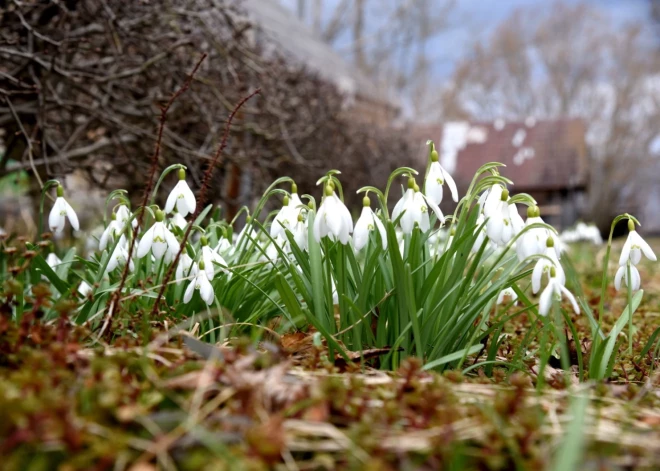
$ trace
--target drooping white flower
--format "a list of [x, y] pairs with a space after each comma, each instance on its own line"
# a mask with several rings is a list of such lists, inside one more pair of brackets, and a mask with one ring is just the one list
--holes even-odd
[[62, 263], [62, 260], [53, 252], [52, 252], [47, 255], [46, 260], [46, 261], [50, 268], [54, 270], [56, 267]]
[[[297, 216], [296, 221], [291, 230], [294, 241], [298, 247], [302, 251], [306, 251], [308, 248], [308, 228], [307, 221], [304, 217], [300, 210]], [[290, 253], [291, 251], [290, 243], [287, 238], [286, 246], [285, 250]]]
[[555, 276], [555, 272], [554, 269], [550, 271], [550, 278], [548, 284], [540, 296], [539, 305], [539, 314], [545, 316], [549, 313], [552, 305], [553, 297], [556, 301], [560, 302], [563, 296], [564, 296], [570, 301], [575, 313], [579, 314], [580, 310], [577, 301], [571, 292], [566, 288], [561, 280]]
[[208, 245], [208, 241], [206, 237], [202, 235], [201, 242], [202, 247], [201, 252], [201, 259], [204, 263], [205, 268], [208, 280], [213, 280], [215, 273], [215, 268], [214, 264], [218, 264], [226, 268], [227, 264], [223, 257], [216, 251], [212, 249]]
[[431, 158], [432, 162], [429, 169], [425, 182], [425, 191], [426, 195], [430, 200], [439, 205], [443, 198], [443, 184], [446, 182], [451, 192], [452, 198], [454, 202], [458, 202], [458, 192], [455, 182], [451, 176], [440, 164], [437, 151], [434, 148], [431, 153]]
[[85, 297], [92, 291], [92, 286], [91, 286], [85, 281], [83, 279], [77, 289], [77, 292], [80, 296]]
[[502, 200], [502, 193], [504, 190], [502, 186], [498, 184], [493, 184], [490, 189], [482, 194], [479, 199], [479, 204], [482, 209], [483, 214], [488, 218], [492, 216], [498, 209]]
[[171, 228], [177, 227], [183, 230], [185, 229], [188, 223], [184, 217], [177, 211], [176, 210], [170, 219], [169, 222]]
[[404, 234], [411, 235], [416, 223], [422, 232], [427, 232], [430, 228], [430, 220], [428, 210], [430, 207], [442, 225], [446, 221], [439, 207], [432, 201], [421, 193], [413, 178], [409, 178], [408, 184], [408, 188], [393, 210], [392, 217], [393, 222], [399, 219], [399, 223]]
[[196, 204], [195, 196], [185, 180], [185, 169], [179, 169], [179, 181], [172, 190], [167, 199], [165, 207], [165, 213], [171, 213], [175, 206], [183, 218], [184, 217], [195, 212]]
[[554, 247], [554, 240], [552, 237], [548, 237], [546, 244], [546, 250], [545, 254], [547, 258], [539, 258], [533, 270], [532, 277], [532, 290], [534, 294], [538, 293], [541, 287], [543, 274], [547, 274], [550, 278], [550, 272], [555, 271], [557, 281], [563, 285], [566, 281], [565, 273], [557, 256]]
[[175, 274], [175, 281], [177, 285], [181, 284], [187, 277], [196, 275], [197, 264], [195, 264], [192, 258], [184, 251], [179, 258]]
[[235, 251], [235, 247], [231, 243], [226, 237], [221, 237], [218, 243], [214, 249], [215, 251], [224, 257], [226, 256], [228, 257], [232, 255]]
[[[110, 255], [106, 267], [105, 274], [112, 272], [116, 268], [121, 265], [125, 265], [128, 258], [128, 243], [126, 238], [123, 234], [115, 245], [114, 249]], [[133, 257], [131, 257], [129, 268], [131, 272], [134, 270], [134, 266]]]
[[[544, 254], [546, 250], [546, 242], [549, 237], [553, 237], [552, 231], [545, 228], [533, 228], [525, 231], [516, 242], [516, 249], [519, 261], [522, 261], [529, 257], [536, 255]], [[544, 222], [540, 215], [540, 209], [536, 206], [530, 206], [527, 212], [527, 220], [525, 223], [525, 228], [534, 224], [543, 224]], [[561, 259], [561, 251], [560, 244], [555, 241], [554, 247], [557, 259]]]
[[133, 215], [129, 209], [125, 204], [120, 204], [117, 208], [115, 212], [115, 219], [121, 224], [122, 228], [125, 227], [129, 220], [131, 220], [131, 224], [133, 228], [137, 226], [138, 222], [136, 218], [131, 219]]
[[498, 305], [502, 304], [505, 300], [508, 297], [513, 304], [516, 305], [518, 304], [518, 296], [516, 292], [514, 291], [512, 287], [507, 287], [499, 293], [496, 303]]
[[[639, 271], [633, 263], [631, 263], [619, 267], [616, 273], [614, 282], [616, 290], [619, 291], [622, 285], [622, 280], [625, 281], [626, 286], [630, 287], [632, 291], [638, 291], [641, 286], [641, 277]], [[630, 268], [630, 281], [628, 278], [628, 265]]]
[[195, 269], [195, 275], [188, 286], [184, 294], [183, 302], [187, 304], [192, 298], [195, 290], [199, 290], [202, 300], [208, 305], [212, 305], [215, 295], [212, 286], [207, 276], [207, 272], [203, 259]]
[[477, 238], [476, 238], [471, 251], [474, 253], [478, 252], [483, 244], [487, 236], [486, 229], [483, 225], [485, 220], [485, 216], [481, 213], [480, 213], [477, 218], [476, 222], [475, 233], [477, 233]]
[[68, 202], [63, 198], [63, 187], [60, 185], [57, 186], [57, 197], [49, 215], [48, 219], [50, 230], [60, 234], [63, 230], [65, 225], [65, 221], [67, 217], [74, 230], [79, 230], [79, 221], [75, 212]]
[[356, 221], [353, 237], [354, 247], [356, 251], [360, 250], [366, 245], [369, 240], [369, 235], [373, 230], [377, 229], [380, 234], [383, 250], [387, 250], [387, 236], [383, 224], [370, 207], [370, 200], [367, 195], [363, 199], [363, 207], [361, 215], [357, 222]]
[[273, 239], [280, 235], [284, 236], [286, 228], [291, 231], [293, 225], [297, 220], [298, 209], [291, 204], [288, 196], [285, 196], [283, 200], [283, 206], [277, 214], [271, 224], [270, 231], [270, 235]]
[[137, 252], [138, 258], [143, 258], [151, 251], [157, 261], [164, 257], [166, 262], [174, 258], [179, 249], [179, 242], [166, 226], [164, 222], [164, 213], [157, 209], [155, 213], [156, 221], [152, 226], [143, 236], [138, 245]]
[[657, 261], [657, 258], [650, 246], [638, 233], [635, 229], [635, 225], [634, 221], [630, 220], [628, 221], [629, 233], [628, 238], [624, 244], [618, 265], [623, 266], [630, 260], [636, 266], [641, 260], [642, 254], [652, 261]]
[[117, 217], [115, 213], [113, 213], [110, 222], [103, 232], [99, 240], [99, 250], [104, 251], [109, 244], [114, 243], [116, 237], [120, 235], [124, 228], [124, 224], [117, 220]]
[[515, 204], [511, 205], [508, 203], [509, 195], [508, 190], [503, 190], [500, 194], [500, 201], [490, 207], [487, 202], [488, 214], [484, 209], [484, 213], [488, 219], [486, 230], [488, 236], [492, 242], [500, 246], [508, 244], [524, 224], [517, 211]]
[[319, 208], [314, 221], [313, 232], [315, 238], [319, 243], [322, 238], [327, 236], [333, 241], [338, 240], [344, 245], [348, 243], [350, 239], [350, 235], [353, 231], [353, 222], [349, 211], [341, 200], [335, 195], [334, 188], [330, 185], [326, 185], [324, 191], [325, 195]]

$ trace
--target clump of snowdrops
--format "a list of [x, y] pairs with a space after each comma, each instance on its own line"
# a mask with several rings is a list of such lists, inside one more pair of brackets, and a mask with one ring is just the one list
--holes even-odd
[[[433, 143], [429, 141], [428, 165], [423, 175], [411, 168], [400, 168], [392, 173], [383, 189], [368, 185], [356, 191], [363, 196], [361, 209], [345, 207], [339, 171], [332, 170], [318, 180], [318, 194], [299, 196], [296, 183], [286, 176], [273, 182], [252, 212], [243, 207], [247, 222], [238, 234], [234, 229], [236, 222], [223, 219], [221, 208], [208, 205], [192, 221], [197, 199], [187, 183], [184, 165], [175, 165], [163, 170], [148, 207], [131, 208], [127, 192], [118, 189], [108, 196], [104, 228], [95, 251], [83, 257], [59, 244], [34, 246], [33, 273], [21, 280], [26, 293], [43, 278], [50, 284], [53, 301], [75, 296], [78, 303], [76, 321], [98, 330], [107, 317], [111, 297], [122, 284], [120, 310], [113, 316], [143, 320], [137, 324], [111, 323], [110, 336], [149, 334], [151, 322], [184, 322], [204, 341], [218, 342], [239, 334], [249, 334], [257, 342], [266, 330], [315, 332], [315, 339], [326, 342], [329, 360], [374, 348], [386, 349], [378, 364], [383, 368], [396, 368], [406, 356], [420, 357], [428, 370], [464, 366], [468, 356], [480, 355], [475, 366], [501, 363], [515, 371], [532, 358], [540, 359], [542, 369], [552, 355], [559, 356], [566, 371], [570, 369], [566, 332], [576, 333], [572, 320], [582, 312], [592, 325], [592, 351], [587, 365], [578, 351], [579, 378], [605, 378], [611, 373], [619, 334], [628, 323], [628, 337], [632, 343], [633, 315], [642, 298], [640, 275], [636, 267], [643, 255], [655, 261], [653, 251], [634, 229], [639, 222], [628, 214], [616, 218], [629, 220], [630, 235], [622, 253], [615, 281], [617, 289], [627, 285], [628, 305], [611, 332], [605, 333], [588, 305], [581, 299], [579, 281], [566, 276], [556, 230], [544, 222], [534, 199], [526, 194], [511, 195], [512, 182], [507, 178], [502, 164], [492, 162], [480, 168], [462, 198], [450, 174], [441, 166]], [[495, 360], [504, 324], [512, 317], [527, 313], [530, 331], [509, 363]], [[60, 184], [51, 180], [44, 189], [44, 195], [56, 186], [56, 198], [47, 220], [51, 230], [59, 234], [68, 226], [79, 230], [79, 221]], [[175, 172], [179, 178], [162, 209], [155, 203], [161, 183]], [[448, 194], [456, 204], [453, 214], [444, 214], [440, 208]], [[604, 265], [602, 304], [608, 279], [607, 267], [611, 244], [611, 235]], [[157, 319], [149, 317], [165, 282]], [[13, 317], [19, 320], [29, 297], [23, 296], [23, 305], [14, 307]], [[387, 203], [392, 192], [402, 195], [391, 212]], [[136, 242], [130, 244], [140, 211], [143, 215]], [[56, 302], [46, 312], [46, 318], [57, 318]], [[265, 215], [264, 208], [275, 201], [281, 207]], [[184, 234], [193, 225], [181, 253], [177, 256]], [[504, 310], [511, 316], [496, 315]], [[165, 280], [169, 270], [175, 275]]]

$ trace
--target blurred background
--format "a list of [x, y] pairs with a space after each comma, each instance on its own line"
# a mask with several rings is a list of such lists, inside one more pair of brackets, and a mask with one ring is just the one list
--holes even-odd
[[[626, 210], [638, 216], [646, 233], [660, 233], [660, 0], [494, 0], [58, 0], [0, 0], [0, 224], [4, 230], [33, 231], [41, 183], [53, 177], [62, 180], [69, 200], [84, 221], [98, 222], [109, 189], [126, 188], [137, 202], [145, 180], [156, 137], [159, 108], [183, 82], [203, 52], [208, 55], [190, 90], [175, 103], [168, 116], [160, 168], [179, 161], [189, 167], [189, 182], [199, 185], [202, 171], [218, 145], [227, 114], [242, 97], [259, 86], [263, 92], [244, 107], [234, 123], [227, 152], [216, 171], [211, 191], [213, 200], [231, 217], [243, 205], [252, 205], [276, 176], [291, 175], [305, 192], [315, 192], [315, 180], [330, 168], [341, 169], [347, 199], [357, 207], [354, 191], [367, 184], [383, 187], [391, 170], [407, 164], [423, 171], [427, 160], [426, 139], [434, 139], [443, 163], [464, 190], [478, 167], [491, 160], [507, 164], [504, 174], [514, 180], [513, 192], [528, 192], [538, 200], [544, 218], [562, 230], [583, 219], [607, 231], [612, 217]], [[175, 180], [164, 182], [163, 196]]]

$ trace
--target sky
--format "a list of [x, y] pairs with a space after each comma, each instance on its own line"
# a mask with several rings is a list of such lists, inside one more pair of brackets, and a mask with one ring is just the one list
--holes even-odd
[[[483, 40], [505, 19], [518, 8], [530, 8], [542, 10], [550, 8], [553, 2], [549, 0], [455, 0], [455, 6], [448, 19], [449, 27], [446, 31], [438, 35], [430, 46], [430, 55], [434, 66], [433, 73], [436, 78], [446, 78], [450, 76], [459, 60], [468, 50], [475, 40]], [[649, 16], [649, 0], [585, 0], [590, 4], [600, 9], [611, 18], [615, 24], [622, 24], [633, 22], [648, 22]], [[282, 4], [295, 11], [297, 0], [279, 0]], [[329, 14], [340, 0], [326, 0], [326, 4]], [[578, 0], [564, 0], [565, 3], [582, 3]], [[372, 1], [371, 8], [377, 8], [377, 3]], [[347, 44], [351, 38], [346, 38]]]

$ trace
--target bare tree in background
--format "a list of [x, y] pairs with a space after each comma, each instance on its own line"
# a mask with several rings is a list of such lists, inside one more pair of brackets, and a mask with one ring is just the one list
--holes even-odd
[[540, 18], [537, 13], [518, 11], [502, 24], [486, 42], [475, 45], [468, 58], [457, 68], [450, 87], [441, 98], [446, 118], [489, 120], [499, 118], [518, 120], [531, 116], [543, 118], [582, 117], [588, 125], [587, 141], [591, 146], [591, 184], [588, 216], [603, 229], [620, 204], [630, 209], [638, 202], [631, 199], [643, 195], [644, 189], [634, 186], [653, 168], [658, 157], [650, 152], [651, 142], [657, 137], [660, 126], [660, 82], [658, 49], [648, 43], [639, 26], [615, 27], [587, 5], [555, 4], [548, 15]]
[[367, 75], [398, 95], [405, 97], [415, 114], [421, 114], [428, 111], [431, 96], [437, 93], [437, 88], [430, 80], [430, 64], [428, 52], [430, 42], [449, 27], [447, 18], [456, 0], [298, 0], [298, 11], [311, 12], [302, 16], [319, 36], [341, 53], [352, 58], [354, 64]]

